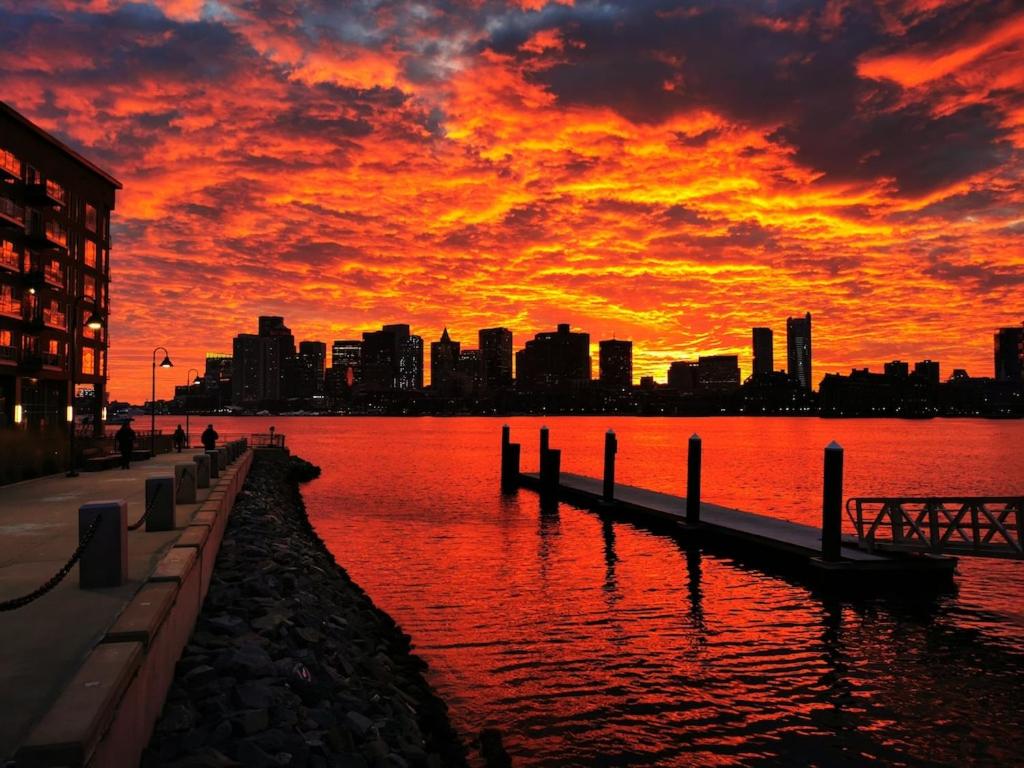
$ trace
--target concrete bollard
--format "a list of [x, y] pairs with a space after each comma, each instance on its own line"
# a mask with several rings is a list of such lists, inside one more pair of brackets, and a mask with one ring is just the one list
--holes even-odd
[[174, 477], [148, 477], [145, 482], [145, 508], [147, 512], [145, 526], [146, 531], [166, 531], [175, 529], [175, 521], [174, 516], [175, 504]]
[[686, 524], [695, 525], [700, 522], [701, 486], [702, 439], [695, 433], [689, 438], [688, 447], [686, 510]]
[[228, 466], [228, 462], [227, 449], [222, 447], [216, 450], [218, 457], [218, 466], [221, 471], [225, 470]]
[[120, 586], [127, 576], [127, 503], [123, 500], [88, 502], [79, 508], [79, 535], [80, 539], [98, 516], [100, 521], [91, 541], [84, 550], [79, 561], [79, 586], [84, 589]]
[[557, 498], [560, 476], [560, 459], [561, 451], [557, 449], [550, 449], [545, 452], [541, 467], [540, 479], [541, 489], [541, 494], [549, 500]]
[[207, 450], [206, 453], [209, 459], [210, 465], [210, 475], [211, 479], [215, 479], [219, 477], [220, 471], [219, 473], [220, 465], [219, 452], [216, 450]]
[[822, 559], [826, 561], [837, 561], [841, 559], [843, 474], [844, 452], [842, 447], [834, 440], [824, 450], [823, 507], [821, 545]]
[[539, 467], [542, 468], [538, 471], [542, 471], [545, 455], [549, 448], [549, 430], [547, 426], [540, 426], [539, 449]]
[[192, 458], [196, 466], [196, 484], [197, 488], [210, 488], [210, 458], [206, 453], [194, 455]]
[[603, 502], [609, 504], [614, 501], [615, 469], [615, 458], [617, 451], [617, 440], [614, 431], [610, 429], [606, 433], [605, 437], [604, 458], [603, 493], [602, 498]]
[[197, 476], [195, 463], [191, 462], [175, 464], [175, 504], [192, 504], [196, 503], [197, 493]]

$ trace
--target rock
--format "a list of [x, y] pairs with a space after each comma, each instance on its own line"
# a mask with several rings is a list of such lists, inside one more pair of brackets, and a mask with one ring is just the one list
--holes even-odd
[[232, 720], [243, 735], [252, 735], [258, 733], [267, 729], [269, 725], [269, 712], [265, 709], [255, 709], [251, 710], [243, 710], [232, 715]]
[[270, 707], [274, 698], [272, 689], [267, 685], [261, 682], [250, 682], [239, 685], [234, 691], [235, 697], [242, 706], [248, 709], [266, 709]]
[[373, 724], [371, 720], [360, 713], [354, 711], [350, 711], [346, 714], [345, 721], [346, 725], [355, 733], [362, 738], [372, 728]]
[[212, 667], [206, 664], [202, 664], [192, 668], [181, 677], [186, 687], [191, 688], [195, 688], [205, 686], [218, 677], [216, 670]]
[[207, 623], [212, 630], [221, 634], [235, 636], [243, 634], [246, 631], [245, 622], [237, 616], [225, 615], [221, 615], [209, 619]]
[[175, 733], [189, 729], [194, 724], [194, 719], [192, 711], [186, 706], [176, 704], [165, 707], [162, 715], [157, 725], [157, 729], [162, 733]]

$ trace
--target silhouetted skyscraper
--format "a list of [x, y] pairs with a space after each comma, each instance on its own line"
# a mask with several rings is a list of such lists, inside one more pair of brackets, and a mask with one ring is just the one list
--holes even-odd
[[363, 341], [351, 339], [349, 340], [335, 340], [332, 345], [331, 368], [336, 371], [334, 375], [338, 384], [348, 387], [353, 386], [361, 381], [361, 375], [363, 348]]
[[918, 362], [914, 364], [914, 374], [929, 384], [938, 385], [940, 381], [940, 366], [939, 362], [928, 360]]
[[812, 362], [812, 319], [809, 312], [802, 318], [787, 318], [787, 371], [790, 377], [797, 381], [803, 389], [813, 389]]
[[909, 375], [909, 364], [904, 361], [895, 360], [884, 364], [884, 375], [890, 378], [906, 379]]
[[391, 324], [383, 326], [381, 331], [363, 333], [362, 365], [364, 382], [369, 388], [410, 390], [422, 388], [423, 380], [423, 346], [421, 337], [410, 334], [409, 324]]
[[527, 341], [523, 349], [516, 353], [517, 380], [529, 386], [538, 386], [542, 387], [576, 385], [591, 381], [591, 360], [589, 352], [590, 338], [588, 333], [571, 332], [569, 324], [559, 324], [556, 332], [537, 333], [533, 340]]
[[752, 376], [757, 377], [773, 374], [774, 368], [773, 330], [767, 327], [753, 327], [752, 332], [752, 343], [753, 361]]
[[445, 327], [439, 341], [431, 342], [431, 389], [438, 392], [448, 392], [452, 390], [460, 359], [460, 342], [452, 341]]
[[[270, 359], [276, 351], [270, 339], [256, 334], [238, 334], [233, 341], [232, 355], [233, 363], [232, 388], [232, 403], [241, 406], [253, 406], [265, 400], [278, 398], [280, 390], [279, 371], [276, 364], [270, 365]], [[267, 381], [268, 369], [273, 371], [273, 381]]]
[[324, 394], [326, 351], [326, 344], [318, 341], [301, 341], [299, 347], [294, 372], [296, 379], [294, 386], [295, 394], [300, 397], [311, 397]]
[[737, 355], [699, 356], [697, 368], [697, 380], [701, 390], [711, 392], [725, 392], [737, 389], [740, 385], [740, 373]]
[[599, 382], [606, 387], [620, 389], [629, 389], [632, 385], [632, 341], [614, 340], [603, 340], [599, 342]]
[[671, 389], [679, 392], [690, 393], [696, 391], [698, 380], [697, 375], [698, 363], [695, 361], [675, 361], [670, 364], [667, 374], [667, 386]]
[[480, 359], [482, 383], [484, 387], [491, 390], [508, 386], [512, 384], [513, 364], [513, 335], [511, 331], [503, 327], [481, 329], [478, 333], [478, 346], [480, 354]]
[[205, 368], [203, 379], [203, 387], [211, 405], [216, 408], [224, 407], [232, 402], [232, 394], [233, 360], [231, 355], [212, 353], [206, 353]]
[[1020, 327], [999, 328], [994, 335], [994, 375], [997, 380], [1006, 381], [1024, 381], [1024, 324]]

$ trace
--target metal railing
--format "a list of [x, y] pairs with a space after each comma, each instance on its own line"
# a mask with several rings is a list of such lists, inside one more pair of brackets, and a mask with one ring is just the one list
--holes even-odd
[[283, 448], [285, 445], [285, 435], [278, 433], [254, 433], [250, 435], [249, 442], [252, 447], [274, 447]]
[[997, 558], [1024, 559], [1024, 497], [861, 497], [847, 499], [846, 512], [856, 532], [859, 546], [869, 551], [894, 551], [968, 555]]
[[4, 197], [0, 197], [0, 213], [20, 224], [24, 225], [24, 209], [9, 199]]

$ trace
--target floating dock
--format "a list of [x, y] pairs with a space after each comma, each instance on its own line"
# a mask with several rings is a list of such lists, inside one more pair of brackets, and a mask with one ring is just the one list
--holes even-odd
[[923, 587], [950, 588], [957, 562], [955, 557], [923, 553], [872, 552], [859, 548], [857, 538], [841, 534], [841, 509], [842, 451], [835, 443], [827, 449], [822, 529], [713, 504], [700, 498], [700, 438], [691, 438], [687, 498], [614, 482], [614, 458], [618, 447], [612, 432], [605, 445], [605, 477], [597, 478], [560, 472], [560, 451], [550, 449], [546, 429], [541, 434], [541, 472], [519, 472], [520, 445], [510, 443], [503, 433], [502, 487], [508, 492], [521, 487], [537, 491], [548, 502], [564, 501], [619, 516], [670, 527], [682, 540], [698, 540], [741, 558], [797, 572], [824, 586], [898, 590]]

